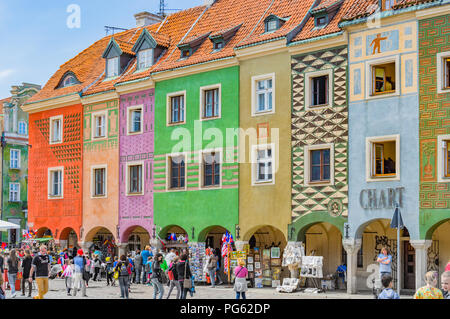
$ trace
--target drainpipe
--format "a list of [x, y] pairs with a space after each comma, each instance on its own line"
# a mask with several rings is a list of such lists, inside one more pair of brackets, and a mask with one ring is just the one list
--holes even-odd
[[[2, 167], [1, 174], [1, 216], [0, 220], [3, 220], [3, 210], [4, 196], [3, 192], [4, 178], [3, 179], [4, 173], [4, 167], [3, 163], [4, 155], [4, 148], [6, 143], [5, 138], [4, 132], [3, 130], [1, 137], [0, 143], [1, 151], [1, 169]], [[9, 242], [9, 237], [8, 239], [8, 244]], [[1, 236], [0, 238], [1, 240]]]

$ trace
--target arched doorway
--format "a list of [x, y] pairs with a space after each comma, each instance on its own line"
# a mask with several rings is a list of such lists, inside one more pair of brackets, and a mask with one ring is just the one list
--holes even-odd
[[164, 249], [169, 249], [173, 248], [179, 250], [188, 248], [189, 236], [185, 229], [177, 225], [173, 225], [163, 228], [160, 232], [160, 237], [164, 244]]
[[128, 251], [134, 253], [138, 250], [143, 250], [147, 244], [148, 246], [150, 242], [150, 235], [147, 230], [140, 226], [136, 226], [131, 228], [124, 234], [125, 238], [128, 237], [127, 244], [128, 242], [128, 248], [127, 246]]
[[221, 226], [211, 226], [201, 231], [198, 237], [200, 241], [205, 242], [205, 246], [206, 248], [217, 249], [221, 249], [222, 243], [222, 239], [228, 230], [225, 228]]
[[427, 271], [437, 271], [441, 275], [444, 271], [448, 262], [450, 262], [450, 219], [446, 219], [439, 223], [437, 227], [433, 227], [430, 232], [431, 239], [432, 241], [431, 245], [428, 249], [427, 260]]
[[339, 266], [347, 263], [345, 251], [342, 246], [342, 235], [339, 229], [332, 224], [323, 222], [324, 223], [318, 223], [311, 226], [306, 229], [303, 240], [299, 238], [298, 240], [303, 242], [305, 249], [305, 254], [311, 256], [323, 256], [323, 274], [324, 276], [335, 274], [338, 267]]
[[[244, 237], [244, 240], [248, 240], [248, 256], [253, 262], [252, 267], [250, 262], [248, 262], [249, 276], [256, 287], [265, 286], [274, 287], [282, 283], [283, 278], [289, 277], [289, 272], [287, 268], [282, 266], [282, 254], [287, 244], [284, 234], [278, 229], [272, 226], [265, 225], [263, 226], [255, 227], [254, 230], [250, 230]], [[253, 268], [253, 272], [249, 271]]]
[[36, 233], [36, 238], [42, 238], [49, 237], [53, 237], [52, 231], [50, 229], [46, 227], [42, 227], [41, 229], [40, 227]]
[[63, 249], [71, 250], [76, 246], [77, 246], [78, 241], [78, 237], [76, 233], [72, 228], [68, 227], [68, 228], [63, 229], [59, 238], [59, 243], [60, 247], [63, 251]]
[[99, 252], [99, 256], [102, 261], [105, 261], [105, 258], [109, 256], [112, 257], [116, 256], [118, 253], [118, 248], [115, 240], [115, 236], [107, 228], [103, 227], [96, 227], [88, 232], [85, 238], [85, 244], [87, 245], [87, 249], [90, 254], [92, 254], [95, 252]]
[[[410, 237], [408, 229], [405, 227], [401, 230], [400, 237], [400, 247], [398, 247], [397, 236], [397, 230], [390, 227], [391, 219], [377, 219], [371, 221], [360, 227], [359, 232], [361, 239], [361, 248], [358, 253], [357, 258], [357, 267], [358, 289], [363, 290], [371, 290], [371, 280], [379, 281], [379, 272], [374, 270], [379, 268], [377, 258], [383, 247], [387, 247], [392, 258], [391, 267], [391, 271], [394, 282], [394, 289], [399, 282], [401, 289], [411, 290], [415, 289], [415, 251], [413, 247], [410, 243]], [[400, 272], [398, 275], [397, 258], [397, 252], [400, 252]]]

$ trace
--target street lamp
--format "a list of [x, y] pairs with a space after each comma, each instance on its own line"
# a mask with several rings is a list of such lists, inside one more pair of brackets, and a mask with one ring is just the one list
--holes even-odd
[[236, 231], [236, 239], [239, 240], [240, 238], [240, 229], [239, 225], [236, 225], [235, 229]]
[[194, 240], [195, 236], [195, 229], [196, 228], [192, 227], [192, 240]]
[[155, 239], [156, 237], [156, 229], [155, 224], [152, 229], [153, 233], [152, 234], [152, 238]]

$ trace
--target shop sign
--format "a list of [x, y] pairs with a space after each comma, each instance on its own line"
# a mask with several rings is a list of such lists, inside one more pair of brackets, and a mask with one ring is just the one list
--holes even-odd
[[395, 208], [395, 206], [398, 202], [399, 207], [402, 207], [403, 201], [403, 195], [405, 188], [403, 187], [398, 187], [396, 188], [390, 188], [378, 190], [376, 189], [363, 189], [360, 193], [359, 199], [360, 205], [363, 209], [382, 209]]

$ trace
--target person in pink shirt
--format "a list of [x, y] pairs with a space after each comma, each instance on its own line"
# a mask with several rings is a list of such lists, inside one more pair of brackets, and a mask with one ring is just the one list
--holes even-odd
[[450, 271], [450, 259], [446, 266], [445, 271], [445, 272]]
[[245, 261], [241, 259], [237, 262], [239, 266], [235, 268], [234, 272], [236, 279], [235, 277], [234, 289], [236, 293], [236, 299], [240, 299], [242, 295], [242, 299], [246, 299], [246, 292], [248, 289], [247, 285], [247, 281], [246, 279], [248, 275], [248, 271], [246, 267], [245, 266]]

